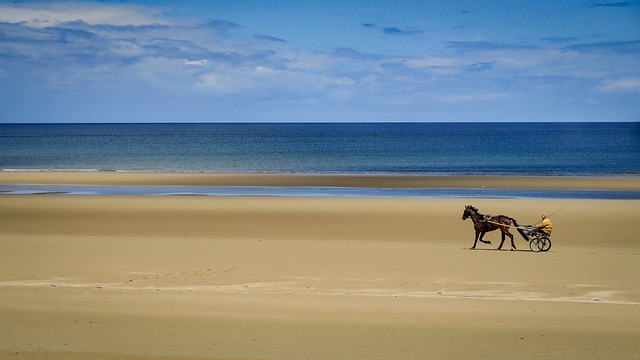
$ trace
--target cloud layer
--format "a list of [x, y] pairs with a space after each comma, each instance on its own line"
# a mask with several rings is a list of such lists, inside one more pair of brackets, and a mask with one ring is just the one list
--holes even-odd
[[[597, 110], [612, 120], [639, 120], [637, 104], [640, 99], [640, 36], [636, 33], [624, 40], [601, 40], [564, 34], [540, 39], [487, 39], [460, 31], [450, 36], [436, 38], [439, 30], [409, 25], [380, 25], [376, 22], [353, 23], [357, 36], [374, 38], [381, 42], [407, 41], [411, 51], [386, 50], [382, 45], [377, 52], [361, 51], [357, 42], [339, 41], [328, 51], [313, 51], [292, 44], [285, 36], [263, 32], [240, 36], [249, 26], [224, 19], [182, 18], [172, 16], [171, 9], [124, 4], [59, 2], [50, 3], [0, 4], [0, 95], [10, 103], [0, 121], [42, 121], [47, 111], [57, 121], [333, 121], [561, 120], [578, 120]], [[591, 7], [628, 8], [630, 3], [598, 3]], [[415, 47], [425, 47], [416, 53]]]

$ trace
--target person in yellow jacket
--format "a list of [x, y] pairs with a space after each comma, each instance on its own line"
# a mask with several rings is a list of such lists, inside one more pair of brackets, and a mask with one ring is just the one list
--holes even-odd
[[542, 220], [532, 226], [539, 229], [540, 229], [544, 231], [548, 234], [550, 235], [552, 231], [553, 227], [551, 220], [546, 214], [542, 214], [541, 219]]

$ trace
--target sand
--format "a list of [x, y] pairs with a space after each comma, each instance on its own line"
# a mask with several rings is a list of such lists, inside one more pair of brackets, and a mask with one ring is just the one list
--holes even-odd
[[616, 178], [565, 176], [561, 177], [545, 176], [401, 176], [318, 174], [228, 174], [202, 173], [134, 173], [108, 172], [12, 172], [0, 171], [0, 183], [53, 184], [121, 185], [175, 185], [198, 186], [331, 186], [354, 187], [393, 188], [488, 188], [516, 189], [523, 188], [548, 189], [588, 189], [611, 190], [631, 190], [640, 191], [640, 179], [636, 177], [614, 177]]
[[[0, 195], [0, 358], [15, 359], [508, 359], [560, 358], [565, 359], [635, 359], [640, 349], [640, 201], [603, 200], [322, 198], [173, 196], [169, 197], [52, 195]], [[464, 187], [483, 182], [488, 187], [638, 189], [639, 178], [492, 178], [488, 177], [410, 178], [307, 176], [81, 173], [0, 173], [0, 182], [17, 183], [168, 184], [197, 185], [230, 184], [364, 184], [383, 187], [420, 183], [426, 186]], [[465, 205], [472, 204], [485, 213], [510, 215], [523, 224], [536, 222], [541, 212], [554, 213], [553, 248], [547, 253], [531, 253], [526, 242], [516, 233], [518, 251], [498, 250], [499, 233], [486, 234], [492, 245], [481, 244], [472, 252], [473, 232], [470, 220], [460, 219]]]

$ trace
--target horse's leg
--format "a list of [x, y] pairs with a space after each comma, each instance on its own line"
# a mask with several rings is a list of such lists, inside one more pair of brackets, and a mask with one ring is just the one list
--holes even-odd
[[485, 231], [482, 231], [480, 235], [480, 236], [479, 240], [484, 243], [487, 244], [491, 244], [491, 242], [489, 241], [483, 240], [483, 238], [486, 233]]
[[501, 242], [498, 248], [497, 249], [497, 250], [501, 250], [502, 247], [505, 240], [505, 234], [502, 230], [501, 232]]
[[472, 247], [471, 246], [471, 250], [473, 250], [477, 247], [476, 246], [479, 236], [479, 231], [476, 230], [475, 233], [474, 239], [474, 243]]
[[507, 230], [507, 233], [506, 233], [510, 238], [511, 242], [512, 250], [516, 250], [516, 244], [515, 246], [514, 238], [513, 234], [510, 234]]

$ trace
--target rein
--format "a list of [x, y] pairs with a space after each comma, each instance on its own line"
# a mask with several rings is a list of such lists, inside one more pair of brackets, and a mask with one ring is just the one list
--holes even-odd
[[503, 226], [519, 229], [523, 229], [523, 230], [527, 229], [527, 227], [519, 226], [507, 225], [503, 223], [496, 222], [488, 220], [485, 221], [487, 222]]
[[[513, 228], [526, 230], [528, 227], [508, 225], [501, 223], [496, 222], [488, 220], [485, 220], [485, 222], [487, 222], [498, 225], [505, 226]], [[560, 212], [566, 208], [564, 207], [561, 208], [550, 215], [547, 215], [548, 218]]]
[[[470, 215], [469, 217], [471, 217], [474, 222], [474, 224], [477, 223], [490, 223], [511, 228], [525, 230], [529, 229], [529, 227], [523, 226], [519, 226], [509, 225], [489, 220], [492, 216], [490, 215], [485, 214], [481, 214], [478, 212], [474, 212], [474, 215]], [[562, 207], [561, 209], [548, 216], [549, 217], [558, 213], [563, 210], [566, 207]]]
[[546, 216], [550, 218], [552, 216], [560, 212], [565, 209], [564, 205], [563, 207], [550, 215]]

